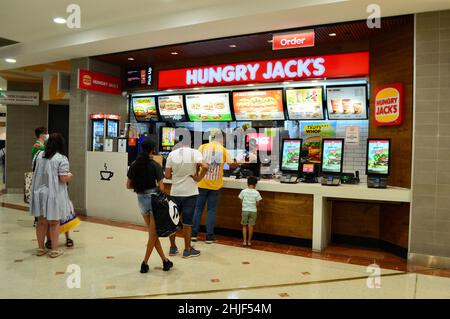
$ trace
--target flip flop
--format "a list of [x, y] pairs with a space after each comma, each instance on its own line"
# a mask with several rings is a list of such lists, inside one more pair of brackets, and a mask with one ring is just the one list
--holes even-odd
[[42, 256], [46, 254], [47, 253], [45, 249], [37, 249], [36, 252], [36, 256]]
[[63, 253], [61, 250], [52, 250], [49, 254], [50, 257], [52, 258], [56, 258], [64, 254]]
[[66, 247], [72, 248], [74, 245], [74, 241], [72, 239], [68, 238], [66, 240]]

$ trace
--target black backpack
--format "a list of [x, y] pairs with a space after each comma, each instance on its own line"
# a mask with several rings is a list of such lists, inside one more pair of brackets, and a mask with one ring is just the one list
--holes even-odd
[[159, 237], [167, 237], [171, 235], [176, 233], [181, 227], [180, 215], [177, 206], [164, 192], [160, 192], [151, 195], [152, 201], [152, 209], [155, 221], [156, 226], [156, 230]]

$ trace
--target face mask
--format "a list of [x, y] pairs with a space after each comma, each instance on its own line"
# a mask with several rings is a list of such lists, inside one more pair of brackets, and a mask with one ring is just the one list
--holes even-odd
[[45, 134], [44, 137], [45, 142], [47, 142], [49, 138], [49, 134]]

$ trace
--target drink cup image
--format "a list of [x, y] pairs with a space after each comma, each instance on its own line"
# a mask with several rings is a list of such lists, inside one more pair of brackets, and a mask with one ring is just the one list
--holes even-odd
[[356, 114], [360, 114], [362, 111], [362, 104], [359, 102], [353, 104], [354, 112]]
[[354, 113], [354, 109], [352, 103], [351, 104], [351, 99], [343, 99], [342, 101], [343, 109], [343, 113], [346, 114], [350, 114]]
[[112, 176], [113, 178], [114, 173], [112, 171], [108, 171], [102, 170], [104, 171], [100, 171], [101, 179], [102, 180], [107, 181], [111, 180]]
[[341, 103], [341, 99], [337, 98], [332, 98], [331, 101], [332, 110], [334, 114], [338, 114], [343, 113], [342, 105]]

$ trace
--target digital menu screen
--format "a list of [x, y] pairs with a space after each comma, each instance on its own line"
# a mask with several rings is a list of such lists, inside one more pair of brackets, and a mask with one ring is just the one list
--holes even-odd
[[160, 116], [163, 121], [186, 121], [186, 117], [184, 109], [183, 100], [183, 95], [172, 95], [168, 96], [158, 96], [158, 107]]
[[323, 87], [318, 87], [316, 88], [295, 88], [286, 90], [286, 100], [287, 104], [288, 116], [290, 120], [324, 120], [323, 101]]
[[231, 121], [232, 117], [229, 100], [229, 93], [205, 93], [203, 94], [193, 94], [185, 95], [187, 112], [190, 120], [193, 121], [209, 121], [213, 122], [226, 121]]
[[131, 68], [127, 69], [126, 74], [126, 86], [128, 87], [145, 86], [151, 86], [152, 84], [152, 67], [145, 67], [141, 68]]
[[133, 112], [137, 121], [157, 121], [158, 117], [156, 109], [156, 101], [155, 97], [132, 97], [132, 106]]
[[354, 120], [363, 119], [367, 119], [367, 85], [356, 85], [354, 86], [327, 87], [327, 107], [328, 117], [330, 120], [349, 119]]
[[164, 151], [171, 151], [175, 145], [175, 137], [176, 129], [171, 127], [162, 127], [161, 130], [161, 150]]
[[233, 92], [233, 104], [235, 116], [237, 121], [252, 120], [283, 120], [285, 119], [283, 107], [282, 89], [277, 89], [275, 90], [261, 90], [251, 91]]
[[384, 139], [369, 140], [368, 139], [367, 158], [367, 174], [389, 175], [390, 146], [390, 140]]
[[341, 173], [342, 171], [343, 157], [343, 153], [344, 139], [323, 139], [322, 146], [322, 172], [331, 173]]
[[282, 148], [281, 171], [299, 171], [300, 158], [302, 141], [301, 139], [289, 139], [287, 140], [283, 140]]

